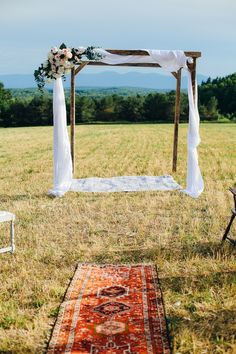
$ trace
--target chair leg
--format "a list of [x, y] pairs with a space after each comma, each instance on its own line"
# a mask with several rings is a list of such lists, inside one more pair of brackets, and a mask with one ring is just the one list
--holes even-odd
[[224, 242], [227, 237], [228, 233], [229, 233], [231, 226], [236, 215], [234, 213], [231, 217], [230, 221], [226, 229], [222, 239], [222, 242]]
[[15, 247], [14, 232], [14, 221], [11, 221], [11, 251], [12, 253], [15, 251]]

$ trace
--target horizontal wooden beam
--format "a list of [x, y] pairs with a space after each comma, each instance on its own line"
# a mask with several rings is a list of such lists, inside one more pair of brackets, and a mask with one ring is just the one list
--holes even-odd
[[[124, 55], [134, 55], [149, 56], [149, 53], [147, 51], [143, 50], [123, 50], [111, 49], [107, 49], [105, 50], [113, 54]], [[184, 51], [185, 55], [191, 57], [196, 58], [201, 57], [201, 52], [197, 51]]]
[[131, 63], [115, 64], [107, 64], [102, 62], [98, 62], [94, 61], [96, 62], [90, 62], [86, 65], [103, 66], [122, 66], [139, 67], [160, 67], [160, 65], [156, 63]]
[[[77, 74], [85, 65], [96, 66], [110, 66], [131, 67], [159, 67], [161, 66], [157, 63], [133, 63], [113, 64], [109, 64], [98, 61], [88, 61], [90, 62], [86, 62], [86, 64], [82, 64], [77, 68], [75, 73]], [[144, 50], [124, 50], [109, 49], [105, 50], [112, 54], [123, 55], [130, 55], [145, 56], [149, 56], [148, 52]], [[184, 51], [185, 55], [194, 59], [201, 57], [201, 52], [188, 51]], [[188, 66], [191, 70], [191, 64], [188, 64]], [[81, 69], [78, 68], [82, 67], [81, 68]]]
[[196, 51], [198, 52], [192, 51], [186, 51], [184, 52], [186, 56], [194, 58], [198, 58], [201, 57], [201, 52]]

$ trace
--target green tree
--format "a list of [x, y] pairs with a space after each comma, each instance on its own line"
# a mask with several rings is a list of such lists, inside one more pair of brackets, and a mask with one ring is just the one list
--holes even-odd
[[90, 97], [76, 95], [75, 103], [76, 115], [76, 123], [87, 122], [91, 122], [95, 121], [96, 111], [96, 105], [94, 99]]
[[201, 84], [199, 88], [199, 97], [201, 106], [205, 106], [208, 111], [211, 110], [216, 111], [216, 107], [213, 106], [217, 103], [217, 109], [219, 114], [228, 116], [231, 119], [236, 116], [236, 73], [224, 77], [213, 79], [214, 80], [209, 79]]
[[172, 92], [168, 94], [161, 93], [149, 94], [148, 94], [145, 99], [144, 104], [144, 116], [146, 121], [161, 122], [168, 122], [173, 121], [173, 116], [174, 108], [175, 96]]
[[5, 89], [3, 83], [0, 82], [0, 126], [10, 126], [10, 121], [8, 111], [11, 104], [12, 96], [9, 90]]
[[143, 104], [144, 100], [143, 96], [137, 95], [135, 96], [131, 96], [124, 99], [120, 101], [116, 108], [116, 112], [118, 120], [122, 121], [139, 122], [144, 120], [143, 117]]

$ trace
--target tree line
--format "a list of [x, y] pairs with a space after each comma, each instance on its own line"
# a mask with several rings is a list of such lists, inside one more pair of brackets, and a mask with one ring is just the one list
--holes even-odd
[[[174, 111], [175, 107], [175, 91], [168, 92], [153, 92], [142, 94], [138, 93], [133, 95], [124, 96], [117, 94], [108, 94], [104, 96], [100, 96], [95, 94], [92, 96], [84, 95], [77, 91], [75, 102], [76, 110], [76, 123], [122, 122], [128, 122], [132, 123], [145, 122], [166, 123], [173, 122]], [[45, 94], [33, 93], [25, 95], [23, 90], [22, 94], [14, 95], [0, 83], [0, 127], [7, 127], [32, 126], [51, 125], [53, 117], [52, 106], [52, 92], [46, 92]], [[236, 73], [225, 77], [212, 80], [210, 78], [199, 86], [199, 112], [202, 120], [209, 121], [236, 121]], [[181, 121], [184, 122], [188, 120], [188, 100], [186, 92], [181, 92]], [[66, 101], [68, 116], [70, 111], [69, 98], [67, 96]]]

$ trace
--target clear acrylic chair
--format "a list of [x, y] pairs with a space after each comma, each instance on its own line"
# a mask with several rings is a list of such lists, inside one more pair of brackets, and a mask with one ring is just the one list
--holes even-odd
[[14, 228], [15, 214], [5, 211], [0, 211], [0, 223], [3, 222], [10, 222], [10, 246], [2, 248], [0, 248], [0, 253], [11, 252], [12, 254], [15, 250], [14, 235]]
[[231, 217], [224, 234], [222, 239], [222, 243], [227, 239], [231, 244], [236, 245], [236, 240], [233, 239], [228, 236], [230, 229], [235, 217], [236, 217], [236, 188], [229, 188], [230, 191], [233, 195], [234, 203], [234, 207], [231, 211], [232, 213]]

